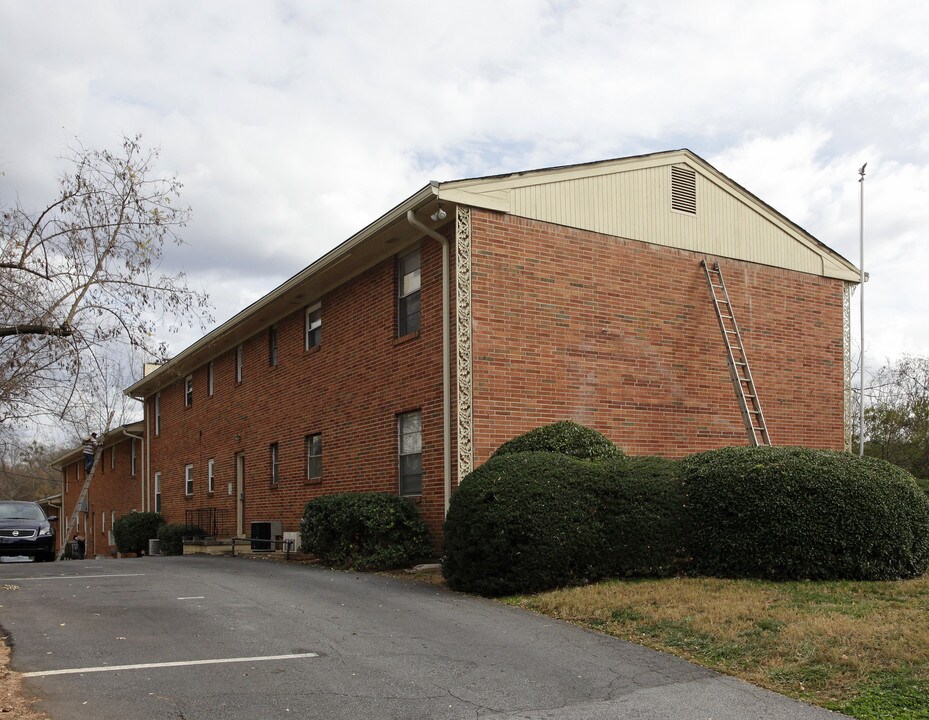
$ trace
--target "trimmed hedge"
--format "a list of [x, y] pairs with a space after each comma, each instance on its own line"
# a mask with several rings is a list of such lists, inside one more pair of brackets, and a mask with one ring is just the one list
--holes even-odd
[[917, 485], [929, 496], [929, 479], [923, 478], [917, 478], [916, 481]]
[[618, 458], [603, 462], [586, 461], [551, 452], [522, 452], [494, 456], [462, 481], [452, 498], [444, 529], [444, 553], [443, 572], [450, 588], [487, 595], [529, 593], [611, 577], [668, 574], [680, 550], [680, 489], [675, 462], [657, 458]]
[[872, 458], [860, 458], [839, 452], [779, 447], [725, 448], [695, 455], [683, 460], [682, 471], [693, 571], [699, 574], [784, 579], [846, 579], [875, 580], [912, 577], [924, 573], [929, 563], [929, 500], [909, 474], [894, 465]]
[[324, 563], [330, 566], [368, 571], [387, 569], [409, 565], [416, 561], [433, 556], [433, 548], [427, 528], [417, 508], [410, 500], [392, 494], [373, 493], [349, 493], [325, 496], [310, 501], [305, 507], [301, 524], [301, 539], [303, 552], [314, 554]]
[[123, 553], [133, 552], [139, 555], [146, 554], [148, 550], [148, 540], [158, 538], [158, 528], [166, 522], [159, 513], [151, 512], [135, 512], [119, 518], [113, 524], [114, 539], [118, 552]]
[[201, 537], [205, 535], [204, 530], [200, 527], [195, 525], [177, 524], [164, 524], [159, 527], [157, 531], [157, 536], [160, 542], [160, 552], [164, 555], [179, 555], [183, 554], [183, 539], [186, 537]]
[[606, 553], [603, 543], [602, 519], [599, 512], [598, 492], [605, 488], [605, 474], [597, 464], [578, 460], [563, 454], [548, 452], [520, 452], [511, 454], [495, 455], [464, 478], [452, 497], [444, 526], [443, 573], [450, 588], [490, 595], [530, 592], [600, 579], [604, 572], [599, 561]]
[[604, 468], [616, 484], [615, 493], [609, 498], [610, 506], [604, 509], [612, 518], [611, 526], [613, 559], [609, 566], [610, 576], [665, 576], [670, 574], [680, 565], [684, 550], [683, 494], [680, 478], [680, 462], [660, 457], [630, 456], [622, 464], [608, 463]]
[[597, 459], [601, 460], [624, 457], [623, 453], [613, 442], [597, 431], [578, 424], [572, 421], [561, 421], [531, 430], [504, 443], [494, 452], [493, 457], [514, 453], [544, 451], [564, 454], [579, 459]]

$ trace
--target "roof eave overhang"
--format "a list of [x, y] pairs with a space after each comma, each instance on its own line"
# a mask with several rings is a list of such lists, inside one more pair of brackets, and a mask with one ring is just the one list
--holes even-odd
[[[406, 223], [406, 215], [409, 210], [417, 211], [438, 199], [438, 184], [430, 183], [390, 210], [270, 292], [241, 311], [125, 390], [125, 394], [137, 399], [143, 399], [191, 372], [202, 364], [240, 341], [237, 331], [251, 319], [259, 316], [262, 312], [275, 306], [303, 285], [318, 276], [349, 260], [353, 252], [387, 232], [399, 222]], [[341, 283], [365, 270], [369, 265], [362, 264], [355, 267], [343, 267], [347, 271], [339, 276]], [[402, 240], [391, 247], [399, 248], [403, 246]]]

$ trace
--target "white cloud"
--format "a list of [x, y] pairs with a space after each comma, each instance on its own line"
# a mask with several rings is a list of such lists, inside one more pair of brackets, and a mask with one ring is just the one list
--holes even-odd
[[186, 267], [192, 279], [211, 289], [221, 322], [429, 181], [585, 161], [687, 146], [845, 256], [857, 263], [857, 167], [868, 160], [867, 196], [869, 353], [877, 358], [929, 351], [929, 338], [919, 294], [926, 270], [929, 79], [928, 15], [917, 2], [694, 2], [636, 3], [547, 1], [436, 3], [353, 1], [333, 3], [210, 1], [34, 3], [0, 0], [0, 89], [7, 112], [0, 114], [0, 193], [38, 202], [52, 194], [57, 157], [76, 135], [87, 145], [114, 146], [122, 133], [142, 132], [147, 142], [162, 146], [161, 168], [180, 175], [194, 213], [183, 248], [171, 250], [165, 265]]

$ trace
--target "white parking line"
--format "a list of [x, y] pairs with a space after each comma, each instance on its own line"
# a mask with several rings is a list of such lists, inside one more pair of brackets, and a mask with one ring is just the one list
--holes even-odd
[[144, 573], [132, 573], [130, 574], [111, 574], [89, 575], [54, 576], [37, 577], [39, 576], [11, 578], [0, 578], [0, 580], [7, 581], [45, 580], [60, 580], [83, 579], [103, 578], [130, 577], [144, 576]]
[[104, 666], [29, 672], [22, 673], [22, 677], [37, 677], [57, 675], [91, 673], [102, 672], [171, 667], [179, 667], [199, 665], [204, 665], [282, 660], [319, 657], [317, 653], [301, 653], [285, 655], [213, 659], [203, 660], [179, 661], [156, 663], [136, 664], [116, 666]]
[[205, 596], [190, 596], [188, 597], [178, 597], [177, 600], [190, 600], [201, 599], [205, 599]]

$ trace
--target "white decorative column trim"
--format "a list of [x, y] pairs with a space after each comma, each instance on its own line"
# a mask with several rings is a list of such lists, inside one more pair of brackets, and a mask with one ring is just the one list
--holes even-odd
[[471, 256], [471, 210], [467, 207], [457, 206], [455, 251], [456, 255], [456, 300], [457, 378], [457, 418], [458, 482], [473, 469], [472, 356]]
[[853, 409], [852, 376], [851, 320], [851, 298], [855, 284], [846, 282], [843, 287], [843, 334], [844, 386], [844, 443], [846, 452], [851, 452], [853, 444]]

